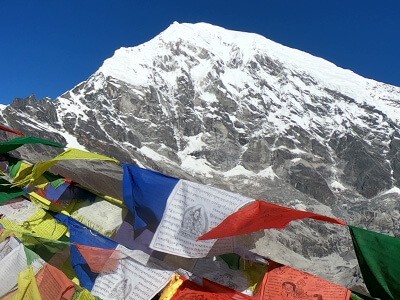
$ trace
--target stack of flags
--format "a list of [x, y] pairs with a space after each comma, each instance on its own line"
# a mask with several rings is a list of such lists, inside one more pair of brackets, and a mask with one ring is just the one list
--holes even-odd
[[9, 152], [27, 144], [41, 144], [46, 146], [63, 148], [61, 144], [25, 135], [0, 124], [0, 129], [21, 136], [0, 143], [3, 169], [0, 180], [0, 299], [237, 299], [277, 300], [282, 299], [319, 299], [328, 300], [371, 299], [329, 281], [274, 261], [274, 257], [262, 257], [247, 249], [237, 248], [236, 237], [268, 229], [284, 230], [292, 221], [310, 219], [348, 227], [362, 274], [370, 295], [380, 299], [400, 299], [400, 239], [348, 225], [342, 220], [310, 212], [293, 209], [258, 199], [254, 199], [216, 188], [176, 178], [123, 162], [123, 199], [117, 199], [88, 189], [69, 179], [52, 173], [48, 170], [60, 161], [79, 160], [100, 160], [112, 164], [121, 164], [117, 160], [102, 155], [69, 148], [51, 160], [32, 163], [13, 157]]

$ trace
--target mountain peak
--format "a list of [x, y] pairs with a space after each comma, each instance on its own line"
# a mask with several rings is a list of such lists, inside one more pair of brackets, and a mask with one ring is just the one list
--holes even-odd
[[[283, 79], [292, 70], [300, 74], [306, 74], [329, 89], [336, 90], [350, 97], [365, 100], [367, 85], [376, 85], [374, 81], [365, 79], [349, 70], [342, 69], [327, 61], [304, 52], [281, 45], [257, 34], [229, 30], [205, 23], [198, 23], [194, 24], [174, 22], [164, 31], [148, 42], [135, 47], [121, 48], [115, 52], [114, 56], [106, 60], [98, 72], [116, 78], [133, 85], [151, 84], [152, 68], [158, 61], [163, 60], [173, 68], [172, 64], [178, 64], [180, 68], [198, 78], [207, 74], [204, 70], [191, 68], [190, 60], [198, 59], [205, 68], [211, 68], [209, 61], [213, 64], [219, 63], [229, 68], [229, 65], [241, 68], [246, 68], [255, 60], [255, 56], [265, 57], [281, 66], [276, 75]], [[238, 57], [240, 64], [229, 64]]]

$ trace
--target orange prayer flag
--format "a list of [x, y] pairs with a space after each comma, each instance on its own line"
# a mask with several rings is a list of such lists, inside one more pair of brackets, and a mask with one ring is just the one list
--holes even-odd
[[310, 274], [277, 263], [270, 260], [268, 270], [263, 280], [260, 300], [288, 300], [299, 299], [322, 300], [349, 300], [352, 292], [346, 288]]
[[302, 211], [259, 200], [256, 201], [240, 209], [236, 212], [227, 217], [224, 221], [214, 228], [198, 238], [198, 240], [203, 240], [214, 239], [238, 235], [248, 234], [254, 232], [265, 229], [281, 229], [286, 227], [291, 221], [308, 218], [334, 223], [342, 225], [347, 225], [344, 221], [317, 214], [312, 212]]
[[63, 272], [49, 264], [46, 264], [38, 273], [36, 276], [38, 287], [42, 300], [55, 300], [59, 299], [66, 300], [72, 299], [75, 292], [75, 285]]
[[89, 266], [92, 272], [98, 273], [103, 272], [114, 272], [117, 268], [119, 260], [123, 257], [121, 251], [114, 249], [106, 249], [76, 244], [76, 248], [77, 247]]

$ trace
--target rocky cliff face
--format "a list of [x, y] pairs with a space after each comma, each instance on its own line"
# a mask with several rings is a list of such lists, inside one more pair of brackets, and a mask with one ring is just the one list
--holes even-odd
[[[175, 24], [150, 41], [134, 48], [121, 48], [88, 79], [54, 100], [16, 99], [14, 103], [2, 109], [1, 121], [20, 131], [53, 139], [73, 147], [78, 145], [126, 161], [132, 162], [173, 175], [231, 190], [245, 195], [345, 219], [348, 223], [384, 233], [400, 236], [399, 218], [400, 214], [400, 131], [400, 88], [369, 80], [306, 53], [282, 46], [255, 34], [235, 32], [206, 24]], [[354, 254], [347, 233], [344, 228], [308, 221], [294, 223], [288, 230], [260, 233], [243, 239], [243, 243], [264, 255], [348, 286], [359, 282]]]

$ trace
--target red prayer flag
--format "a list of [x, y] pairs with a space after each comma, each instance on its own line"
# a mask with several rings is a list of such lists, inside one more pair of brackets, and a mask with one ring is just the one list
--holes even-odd
[[277, 263], [270, 260], [268, 270], [263, 280], [260, 298], [260, 300], [290, 300], [299, 299], [322, 300], [349, 300], [351, 295], [351, 291], [344, 287], [333, 283], [321, 278]]
[[308, 218], [319, 220], [342, 225], [347, 225], [344, 221], [305, 211], [302, 211], [259, 200], [256, 201], [240, 209], [236, 212], [227, 217], [224, 221], [214, 228], [198, 238], [198, 240], [204, 240], [222, 238], [231, 236], [247, 234], [265, 229], [284, 229], [291, 221]]
[[24, 136], [24, 134], [18, 131], [12, 129], [1, 124], [0, 125], [0, 130], [12, 133], [17, 135]]
[[105, 272], [113, 272], [117, 270], [119, 260], [123, 257], [121, 251], [114, 249], [105, 249], [88, 246], [82, 245], [75, 245], [79, 250], [82, 256], [83, 256], [92, 272], [98, 273]]

